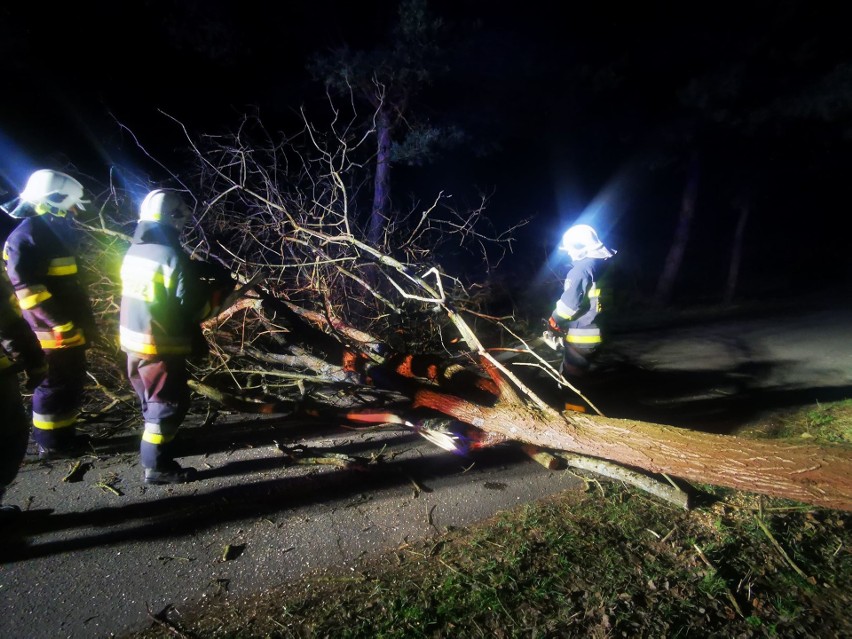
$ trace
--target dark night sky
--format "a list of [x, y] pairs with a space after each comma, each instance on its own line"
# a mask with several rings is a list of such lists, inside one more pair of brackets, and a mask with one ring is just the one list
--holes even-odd
[[[693, 286], [710, 272], [721, 287], [736, 197], [747, 193], [752, 204], [744, 274], [790, 290], [816, 282], [843, 283], [852, 276], [846, 243], [838, 230], [850, 201], [849, 170], [852, 166], [852, 52], [842, 17], [799, 1], [718, 3], [526, 3], [523, 10], [483, 0], [434, 0], [430, 6], [450, 23], [459, 52], [451, 62], [452, 72], [422, 98], [435, 114], [451, 113], [478, 141], [448, 154], [433, 166], [397, 170], [397, 177], [426, 200], [439, 190], [472, 200], [478, 188], [494, 192], [489, 209], [498, 222], [533, 216], [535, 222], [519, 234], [524, 243], [519, 261], [542, 262], [563, 227], [590, 209], [627, 267], [654, 281], [672, 235], [690, 158], [700, 157], [699, 199], [691, 254]], [[0, 187], [15, 191], [29, 171], [62, 155], [103, 181], [111, 165], [141, 161], [138, 151], [116, 122], [123, 123], [166, 163], [181, 136], [157, 110], [171, 114], [201, 134], [235, 129], [242, 114], [257, 108], [269, 129], [291, 124], [290, 111], [311, 100], [318, 87], [309, 83], [304, 64], [311, 53], [344, 43], [363, 49], [384, 38], [398, 3], [319, 0], [302, 2], [151, 1], [87, 2], [56, 7], [30, 3], [0, 9], [6, 92], [0, 110]], [[487, 140], [494, 148], [488, 156], [474, 154]]]

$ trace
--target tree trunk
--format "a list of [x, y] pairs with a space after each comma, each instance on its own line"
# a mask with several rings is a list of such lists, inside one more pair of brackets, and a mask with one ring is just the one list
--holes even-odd
[[[839, 510], [852, 511], [852, 447], [803, 443], [797, 440], [763, 440], [708, 433], [653, 423], [570, 412], [560, 413], [542, 401], [481, 347], [468, 325], [454, 312], [449, 317], [479, 354], [478, 370], [444, 362], [442, 356], [402, 354], [375, 355], [371, 348], [377, 339], [335, 320], [284, 301], [293, 316], [312, 324], [334, 327], [336, 332], [358, 337], [349, 346], [360, 351], [361, 366], [351, 370], [372, 379], [374, 385], [403, 395], [403, 403], [381, 410], [399, 414], [399, 421], [411, 409], [427, 408], [479, 429], [482, 445], [512, 441], [553, 451], [561, 451], [689, 481], [772, 496]], [[325, 367], [321, 359], [304, 350], [304, 342], [299, 346], [289, 345], [290, 356], [278, 362], [322, 372], [325, 379], [331, 373], [350, 370], [343, 362]], [[292, 411], [294, 403], [252, 403], [241, 403], [242, 409], [257, 412]], [[263, 308], [258, 299], [242, 306], [262, 314]], [[198, 387], [198, 391], [211, 396], [211, 391]]]
[[745, 227], [750, 213], [750, 205], [744, 201], [738, 204], [738, 219], [732, 244], [731, 260], [729, 270], [723, 302], [728, 305], [732, 303], [736, 292], [742, 255], [744, 234]]
[[675, 281], [680, 270], [687, 243], [689, 239], [692, 220], [694, 216], [699, 178], [699, 159], [695, 156], [690, 163], [689, 172], [684, 190], [680, 213], [673, 241], [665, 261], [663, 270], [659, 279], [652, 303], [659, 307], [666, 306], [671, 300]]
[[852, 450], [839, 446], [822, 446], [785, 440], [761, 440], [711, 434], [658, 424], [575, 413], [559, 413], [502, 401], [491, 407], [475, 404], [460, 398], [431, 390], [421, 390], [416, 395], [414, 406], [433, 409], [489, 432], [517, 441], [553, 450], [566, 451], [607, 460], [656, 473], [672, 475], [687, 480], [788, 499], [839, 510], [852, 511]]
[[390, 189], [391, 123], [387, 108], [383, 103], [376, 112], [377, 144], [376, 166], [374, 181], [374, 194], [368, 236], [371, 243], [375, 246], [380, 246], [382, 233], [389, 213]]

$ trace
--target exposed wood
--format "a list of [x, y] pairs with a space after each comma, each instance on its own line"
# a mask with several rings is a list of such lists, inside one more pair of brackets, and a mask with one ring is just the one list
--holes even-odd
[[528, 445], [522, 445], [523, 452], [535, 461], [549, 470], [558, 470], [564, 468], [566, 464], [564, 460], [560, 459], [557, 455], [534, 446]]
[[297, 347], [290, 347], [291, 354], [285, 354], [266, 352], [248, 346], [244, 352], [260, 361], [283, 366], [299, 370], [309, 370], [314, 372], [319, 376], [327, 378], [329, 382], [337, 382], [347, 380], [349, 375], [341, 366], [332, 364]]

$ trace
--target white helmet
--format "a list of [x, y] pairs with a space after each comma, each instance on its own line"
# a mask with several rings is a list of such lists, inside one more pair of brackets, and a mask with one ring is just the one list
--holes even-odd
[[192, 211], [177, 192], [163, 189], [159, 189], [149, 192], [141, 204], [139, 220], [163, 223], [172, 226], [180, 232], [192, 215]]
[[[51, 212], [66, 212], [75, 206], [84, 210], [83, 204], [88, 201], [83, 199], [84, 190], [80, 182], [65, 173], [47, 169], [43, 169], [35, 172], [30, 176], [24, 189], [20, 195], [21, 205], [27, 204], [35, 206], [46, 205]], [[21, 209], [20, 205], [16, 210]]]
[[568, 252], [573, 261], [578, 261], [587, 257], [603, 259], [611, 257], [615, 253], [606, 248], [600, 240], [595, 230], [591, 226], [584, 224], [578, 224], [569, 228], [564, 234], [559, 249]]

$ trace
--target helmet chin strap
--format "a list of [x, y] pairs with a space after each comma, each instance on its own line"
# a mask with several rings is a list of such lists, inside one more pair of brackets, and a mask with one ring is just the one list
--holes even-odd
[[43, 215], [48, 214], [53, 215], [57, 217], [66, 217], [70, 211], [58, 208], [43, 202], [38, 204], [34, 208], [36, 215]]

